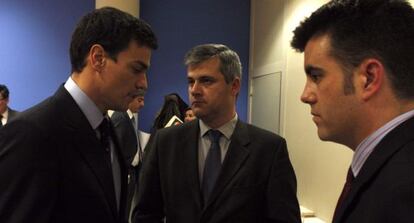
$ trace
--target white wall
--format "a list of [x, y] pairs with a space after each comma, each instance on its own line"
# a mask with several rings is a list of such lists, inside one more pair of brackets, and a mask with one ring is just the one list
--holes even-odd
[[105, 6], [109, 6], [117, 8], [121, 10], [129, 13], [134, 16], [139, 17], [139, 0], [96, 0], [95, 3], [96, 4], [96, 8], [100, 8]]
[[305, 82], [305, 74], [303, 70], [303, 54], [297, 53], [290, 48], [290, 41], [292, 37], [292, 32], [299, 22], [327, 1], [323, 0], [252, 0], [250, 72], [251, 75], [264, 68], [277, 69], [282, 70], [281, 135], [287, 139], [291, 160], [296, 172], [298, 183], [298, 197], [301, 204], [315, 212], [317, 216], [325, 221], [330, 222], [334, 211], [335, 206], [344, 182], [346, 173], [351, 161], [352, 151], [345, 147], [337, 144], [320, 141], [314, 124], [311, 119], [309, 106], [299, 101]]

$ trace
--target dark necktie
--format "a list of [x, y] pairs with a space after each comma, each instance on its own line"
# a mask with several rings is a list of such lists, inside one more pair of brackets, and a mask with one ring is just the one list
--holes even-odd
[[208, 135], [211, 141], [211, 145], [206, 158], [205, 163], [203, 175], [202, 188], [204, 203], [206, 204], [214, 186], [217, 178], [219, 174], [221, 166], [221, 154], [219, 142], [221, 136], [221, 132], [217, 130], [209, 130]]
[[118, 209], [119, 209], [120, 199], [121, 183], [120, 174], [120, 165], [118, 161], [118, 157], [115, 150], [111, 150], [110, 138], [112, 134], [111, 133], [111, 125], [107, 117], [104, 117], [101, 123], [98, 128], [100, 133], [100, 140], [107, 153], [106, 160], [107, 164], [110, 166], [113, 178], [114, 187], [117, 204]]
[[350, 167], [348, 171], [347, 177], [341, 194], [338, 200], [335, 210], [334, 215], [334, 219], [336, 218], [338, 213], [337, 213], [343, 204], [343, 203], [348, 195], [352, 185], [354, 178], [351, 167]]
[[106, 151], [109, 152], [110, 150], [110, 130], [109, 121], [106, 119], [108, 118], [104, 118], [98, 128], [100, 132], [100, 140]]

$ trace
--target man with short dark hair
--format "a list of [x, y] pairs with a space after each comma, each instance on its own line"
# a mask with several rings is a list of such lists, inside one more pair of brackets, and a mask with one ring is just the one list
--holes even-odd
[[395, 223], [412, 222], [412, 214], [414, 210], [414, 152], [414, 62], [414, 46], [412, 42], [414, 35], [414, 11], [408, 2], [396, 0], [334, 0], [322, 6], [296, 28], [292, 42], [293, 49], [304, 53], [304, 63], [307, 81], [300, 100], [310, 105], [313, 119], [317, 127], [320, 139], [340, 143], [352, 149], [354, 154], [345, 185], [336, 207], [333, 222], [365, 223], [370, 222], [380, 223], [391, 222]]
[[12, 109], [8, 106], [9, 100], [9, 91], [6, 85], [0, 84], [0, 128], [13, 119], [19, 112], [16, 111]]
[[146, 152], [141, 173], [138, 201], [135, 218], [135, 223], [158, 222], [165, 217], [167, 222], [186, 223], [205, 222], [226, 223], [287, 222], [291, 223], [300, 222], [299, 204], [296, 197], [296, 179], [288, 154], [286, 142], [282, 137], [240, 121], [236, 112], [236, 100], [241, 84], [241, 65], [238, 55], [226, 46], [218, 44], [207, 44], [194, 47], [186, 54], [185, 61], [187, 68], [188, 90], [192, 110], [198, 119], [177, 126], [159, 130]]
[[146, 83], [146, 72], [150, 65], [151, 51], [157, 48], [156, 38], [148, 24], [126, 13], [112, 7], [106, 7], [90, 12], [81, 19], [73, 33], [70, 46], [70, 55], [72, 66], [72, 73], [64, 85], [59, 88], [55, 94], [44, 101], [19, 115], [15, 120], [0, 130], [0, 222], [5, 223], [35, 222], [84, 223], [98, 222], [103, 223], [112, 223], [127, 222], [126, 206], [127, 171], [118, 140], [107, 117], [107, 109], [126, 111], [130, 102], [139, 95]]

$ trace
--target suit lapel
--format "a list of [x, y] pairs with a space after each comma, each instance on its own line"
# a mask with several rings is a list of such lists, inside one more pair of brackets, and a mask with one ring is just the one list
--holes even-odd
[[413, 140], [414, 136], [412, 135], [414, 123], [414, 118], [412, 118], [400, 125], [386, 135], [376, 147], [364, 164], [355, 180], [353, 181], [351, 189], [348, 195], [345, 199], [341, 208], [338, 212], [337, 219], [334, 219], [334, 222], [341, 222], [340, 220], [342, 219], [353, 201], [357, 198], [359, 193], [364, 186], [372, 181], [373, 179], [381, 169], [386, 162], [397, 152], [409, 141]]
[[105, 150], [100, 144], [96, 137], [92, 139], [93, 135], [88, 132], [83, 132], [82, 133], [80, 129], [73, 133], [73, 139], [76, 143], [76, 149], [80, 152], [83, 157], [85, 161], [89, 166], [95, 175], [105, 193], [106, 197], [111, 208], [114, 212], [115, 216], [117, 216], [117, 211], [114, 185], [113, 180], [112, 170], [110, 162], [108, 158], [109, 154]]
[[199, 126], [198, 121], [194, 121], [189, 124], [189, 129], [186, 133], [182, 141], [182, 146], [180, 147], [186, 150], [184, 153], [184, 160], [187, 160], [187, 162], [183, 162], [184, 168], [187, 172], [186, 176], [189, 176], [188, 181], [189, 189], [191, 190], [196, 203], [200, 210], [202, 205], [202, 198], [200, 186], [199, 170], [198, 161], [198, 148], [199, 130]]
[[219, 175], [215, 185], [205, 208], [206, 208], [217, 199], [220, 194], [229, 183], [241, 167], [243, 163], [249, 155], [249, 151], [247, 147], [250, 141], [247, 128], [245, 124], [238, 120], [235, 129], [231, 137], [231, 141]]
[[68, 134], [68, 142], [63, 142], [72, 145], [73, 149], [78, 151], [84, 159], [95, 175], [104, 192], [107, 201], [115, 217], [118, 216], [117, 211], [114, 189], [111, 165], [107, 158], [108, 154], [99, 142], [95, 132], [91, 127], [87, 119], [73, 99], [66, 90], [62, 86], [55, 95], [56, 102], [58, 103], [61, 114], [66, 114], [61, 118]]

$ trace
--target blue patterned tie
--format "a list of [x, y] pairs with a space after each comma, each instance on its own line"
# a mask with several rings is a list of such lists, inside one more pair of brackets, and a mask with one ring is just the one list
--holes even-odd
[[203, 173], [202, 190], [204, 199], [204, 203], [206, 204], [214, 186], [217, 178], [219, 174], [221, 166], [221, 154], [219, 142], [221, 136], [221, 132], [217, 130], [209, 130], [208, 135], [211, 141], [211, 145], [205, 161], [204, 171]]

